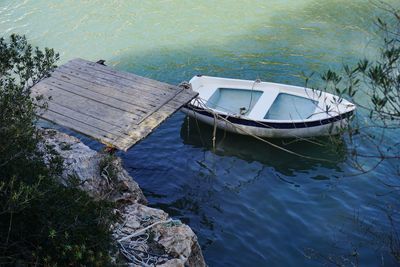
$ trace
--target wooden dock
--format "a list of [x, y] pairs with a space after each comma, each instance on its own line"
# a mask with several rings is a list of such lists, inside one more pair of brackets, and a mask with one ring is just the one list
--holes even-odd
[[191, 90], [149, 79], [126, 72], [118, 71], [103, 65], [81, 59], [73, 59], [55, 70], [50, 77], [41, 81], [32, 88], [32, 96], [41, 95], [48, 99], [48, 109], [40, 117], [93, 138], [104, 144], [125, 151], [148, 135], [166, 119], [198, 95]]

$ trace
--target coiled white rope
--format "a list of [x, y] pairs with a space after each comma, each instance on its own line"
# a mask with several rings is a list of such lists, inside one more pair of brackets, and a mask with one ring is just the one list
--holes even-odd
[[149, 229], [159, 224], [166, 223], [168, 223], [172, 221], [172, 219], [167, 219], [169, 220], [164, 220], [158, 221], [132, 234], [124, 237], [118, 240], [118, 242], [121, 242], [125, 240], [130, 239], [134, 237], [136, 237], [147, 231]]
[[[173, 224], [171, 225], [182, 224], [179, 220], [168, 219], [166, 220], [159, 220], [133, 233], [123, 237], [117, 240], [121, 252], [128, 261], [130, 263], [140, 266], [148, 267], [153, 266], [166, 262], [170, 258], [167, 254], [161, 255], [150, 252], [150, 235], [147, 231], [156, 226], [162, 224]], [[122, 228], [126, 225], [126, 221], [114, 232], [119, 236], [123, 236], [124, 234]], [[158, 218], [148, 217], [140, 220], [142, 225], [148, 223], [154, 219], [160, 219]]]

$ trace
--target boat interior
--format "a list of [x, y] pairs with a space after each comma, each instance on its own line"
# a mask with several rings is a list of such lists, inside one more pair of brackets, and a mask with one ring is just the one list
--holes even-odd
[[260, 99], [263, 95], [268, 93], [263, 91], [247, 89], [227, 88], [217, 88], [208, 100], [206, 105], [210, 108], [232, 114], [238, 114], [246, 116], [250, 115], [257, 104], [259, 104], [263, 114], [259, 114], [258, 119], [273, 120], [304, 120], [310, 118], [315, 112], [319, 102], [308, 98], [288, 93], [271, 94], [268, 98], [269, 101], [265, 101], [261, 102]]
[[[349, 103], [345, 100], [341, 103], [332, 104], [335, 98], [333, 95], [305, 88], [295, 86], [265, 82], [231, 79], [203, 76], [196, 76], [190, 82], [194, 90], [199, 92], [200, 96], [206, 103], [209, 108], [222, 113], [240, 115], [256, 120], [302, 121], [310, 119], [321, 119], [329, 116], [336, 115], [341, 111], [347, 109], [343, 103]], [[332, 112], [329, 114], [322, 112], [329, 102], [332, 106]]]
[[213, 109], [218, 109], [230, 113], [245, 115], [248, 115], [252, 110], [254, 106], [258, 101], [263, 93], [263, 91], [243, 89], [225, 88], [217, 88], [207, 102], [207, 106]]

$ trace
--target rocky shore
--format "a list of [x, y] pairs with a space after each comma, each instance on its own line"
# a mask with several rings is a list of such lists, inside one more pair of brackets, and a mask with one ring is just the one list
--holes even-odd
[[190, 227], [177, 220], [170, 218], [168, 214], [161, 210], [147, 207], [147, 201], [138, 185], [122, 166], [121, 159], [92, 150], [76, 138], [57, 131], [48, 129], [42, 131], [46, 145], [57, 151], [64, 161], [64, 171], [60, 182], [66, 185], [73, 183], [95, 198], [104, 199], [115, 202], [117, 207], [115, 211], [120, 219], [113, 229], [113, 234], [118, 251], [115, 258], [118, 263], [122, 262], [130, 266], [190, 266], [201, 267], [206, 266], [202, 253], [195, 234]]

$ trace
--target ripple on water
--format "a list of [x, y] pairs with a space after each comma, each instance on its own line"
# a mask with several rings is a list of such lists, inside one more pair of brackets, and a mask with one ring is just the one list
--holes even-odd
[[[343, 152], [345, 147], [318, 147], [302, 141], [288, 145], [291, 149], [317, 157], [324, 157], [339, 163], [321, 163], [291, 156], [248, 138], [231, 135], [222, 140], [223, 133], [219, 133], [216, 151], [212, 150], [211, 139], [212, 131], [210, 127], [187, 120], [183, 114], [177, 113], [151, 135], [126, 153], [118, 153], [123, 157], [125, 166], [140, 184], [152, 206], [161, 208], [190, 225], [198, 236], [209, 266], [318, 266], [317, 262], [309, 261], [304, 255], [304, 250], [310, 248], [320, 252], [349, 252], [349, 239], [356, 242], [369, 241], [354, 222], [355, 215], [367, 219], [366, 226], [378, 225], [384, 229], [389, 228], [380, 209], [388, 202], [398, 201], [398, 194], [392, 194], [380, 198], [375, 194], [385, 192], [385, 188], [375, 177], [387, 175], [389, 167], [384, 165], [363, 177], [345, 177], [350, 171]], [[93, 60], [106, 59], [109, 65], [163, 81], [176, 84], [198, 73], [247, 79], [260, 79], [304, 86], [304, 73], [321, 72], [330, 67], [334, 68], [373, 52], [375, 35], [370, 20], [377, 12], [369, 2], [361, 0], [347, 1], [342, 0], [326, 1], [307, 0], [231, 1], [90, 1], [2, 0], [0, 4], [0, 31], [4, 34], [15, 32], [26, 34], [35, 45], [52, 47], [61, 53], [61, 63], [77, 56]], [[377, 266], [381, 261], [371, 249], [361, 249], [360, 254], [365, 258], [361, 266]], [[92, 146], [99, 148], [98, 143], [82, 138]], [[337, 244], [345, 250], [335, 249]]]

